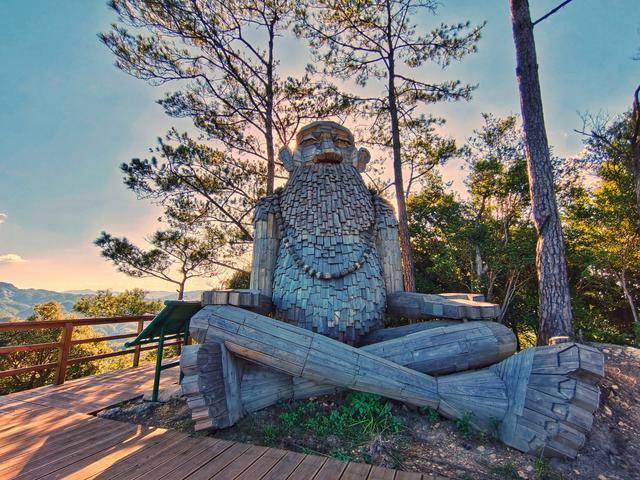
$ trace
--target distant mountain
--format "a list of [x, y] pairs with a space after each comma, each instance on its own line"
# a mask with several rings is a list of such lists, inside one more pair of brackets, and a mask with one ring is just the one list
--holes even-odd
[[[71, 312], [74, 304], [80, 297], [91, 295], [96, 292], [92, 290], [76, 290], [61, 292], [52, 291], [43, 289], [21, 289], [10, 283], [0, 282], [0, 321], [5, 321], [12, 317], [16, 317], [25, 319], [33, 314], [33, 308], [36, 304], [52, 300], [58, 301], [63, 307], [65, 311]], [[147, 299], [169, 300], [178, 298], [176, 292], [160, 291], [152, 291], [147, 294]], [[185, 292], [185, 300], [198, 300], [201, 296], [202, 290]]]
[[52, 300], [58, 301], [66, 311], [71, 311], [74, 303], [84, 295], [69, 293], [63, 293], [40, 289], [21, 289], [10, 283], [0, 282], [0, 320], [6, 320], [11, 317], [26, 318], [33, 314], [33, 308], [36, 304]]

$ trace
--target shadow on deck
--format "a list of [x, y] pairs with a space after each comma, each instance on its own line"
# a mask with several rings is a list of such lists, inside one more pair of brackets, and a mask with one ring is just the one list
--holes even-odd
[[[152, 387], [154, 366], [144, 366], [70, 381], [58, 386], [47, 386], [0, 397], [0, 479], [119, 479], [189, 479], [298, 480], [361, 479], [418, 480], [436, 478], [413, 473], [396, 471], [363, 464], [341, 462], [330, 458], [220, 440], [212, 437], [191, 437], [186, 434], [160, 428], [135, 425], [88, 415], [122, 402], [138, 398]], [[175, 368], [164, 373], [160, 385], [165, 387], [177, 382], [178, 372]]]

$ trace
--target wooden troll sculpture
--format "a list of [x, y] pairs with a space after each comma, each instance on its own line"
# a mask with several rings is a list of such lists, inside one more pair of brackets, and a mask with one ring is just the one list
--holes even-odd
[[[185, 347], [181, 360], [183, 392], [187, 397], [197, 429], [229, 427], [245, 415], [283, 400], [298, 399], [349, 389], [373, 393], [419, 406], [429, 406], [448, 418], [466, 417], [475, 428], [493, 433], [506, 444], [525, 452], [573, 458], [584, 442], [600, 399], [596, 381], [604, 374], [603, 356], [593, 348], [573, 343], [527, 349], [515, 355], [516, 340], [507, 327], [484, 319], [496, 318], [499, 308], [472, 294], [429, 295], [403, 292], [397, 224], [391, 206], [366, 188], [361, 176], [370, 157], [366, 149], [356, 149], [351, 131], [333, 122], [315, 122], [299, 130], [295, 152], [283, 149], [279, 156], [290, 175], [285, 187], [260, 202], [256, 207], [254, 247], [250, 291], [208, 291], [203, 297], [204, 307], [191, 319], [190, 332], [198, 344]], [[447, 318], [387, 329], [381, 328], [385, 314], [420, 319], [435, 317]]]

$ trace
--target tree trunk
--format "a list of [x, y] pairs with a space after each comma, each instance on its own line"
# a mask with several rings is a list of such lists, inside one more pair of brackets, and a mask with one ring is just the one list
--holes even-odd
[[640, 321], [633, 297], [629, 291], [626, 279], [626, 274], [624, 269], [619, 276], [620, 281], [623, 292], [626, 299], [629, 305], [632, 315], [634, 323], [634, 332], [640, 331]]
[[265, 119], [265, 136], [267, 152], [267, 166], [266, 195], [272, 195], [274, 190], [275, 166], [275, 153], [273, 135], [273, 106], [274, 100], [273, 81], [273, 62], [274, 34], [273, 29], [270, 29], [269, 36], [269, 56], [267, 64], [266, 104]]
[[537, 341], [538, 345], [546, 345], [552, 337], [573, 337], [572, 315], [568, 282], [565, 249], [555, 194], [553, 175], [545, 128], [532, 23], [530, 16], [528, 0], [510, 0], [510, 5], [517, 64], [516, 72], [519, 88], [525, 137], [528, 174], [533, 218], [538, 235], [536, 254], [536, 264], [539, 288], [539, 331]]
[[634, 95], [632, 111], [632, 120], [631, 149], [631, 157], [630, 168], [632, 175], [634, 186], [637, 213], [638, 217], [637, 219], [639, 231], [640, 229], [640, 84], [634, 92]]
[[183, 281], [183, 282], [179, 284], [178, 293], [178, 300], [181, 301], [183, 300], [184, 296], [185, 284], [186, 280]]
[[[404, 286], [405, 291], [410, 292], [415, 292], [414, 261], [413, 254], [411, 248], [408, 227], [408, 221], [404, 189], [403, 176], [401, 158], [401, 148], [400, 131], [395, 88], [395, 73], [394, 56], [392, 36], [390, 31], [391, 19], [392, 18], [388, 18], [388, 33], [387, 38], [389, 47], [388, 70], [388, 94], [389, 110], [391, 125], [393, 158], [394, 182], [398, 212], [399, 234]], [[388, 16], [390, 17], [389, 4], [387, 4]]]

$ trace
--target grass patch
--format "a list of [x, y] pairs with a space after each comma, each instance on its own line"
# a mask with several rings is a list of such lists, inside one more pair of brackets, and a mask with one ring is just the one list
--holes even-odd
[[501, 478], [506, 479], [518, 479], [520, 478], [518, 474], [516, 466], [512, 462], [508, 462], [501, 465], [489, 466], [489, 471], [493, 474]]
[[429, 423], [433, 424], [439, 421], [440, 420], [440, 416], [436, 410], [431, 407], [427, 406], [425, 406], [420, 408], [420, 412], [426, 417], [429, 422]]
[[392, 404], [378, 395], [356, 392], [350, 392], [339, 405], [328, 406], [315, 401], [299, 402], [281, 406], [284, 410], [280, 412], [273, 423], [264, 422], [261, 426], [262, 440], [267, 445], [277, 445], [283, 438], [294, 437], [298, 447], [302, 449], [312, 448], [340, 460], [352, 461], [356, 460], [370, 462], [372, 457], [365, 448], [358, 448], [377, 437], [385, 440], [394, 438], [400, 441], [404, 427], [402, 420], [394, 414]]
[[453, 422], [457, 430], [461, 433], [464, 438], [468, 440], [472, 437], [474, 432], [471, 423], [472, 412], [467, 411], [460, 417], [453, 420]]

